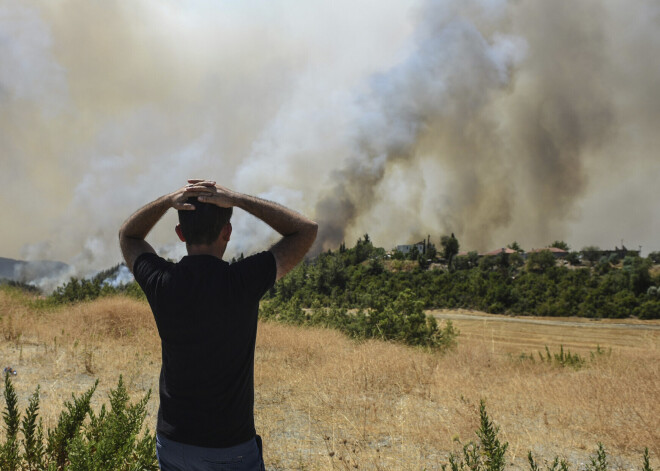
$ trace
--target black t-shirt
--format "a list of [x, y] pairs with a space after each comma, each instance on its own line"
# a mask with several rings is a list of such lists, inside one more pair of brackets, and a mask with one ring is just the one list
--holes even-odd
[[162, 345], [162, 365], [159, 383], [160, 405], [158, 414], [157, 431], [172, 440], [197, 446], [220, 448], [233, 446], [249, 440], [255, 435], [253, 410], [254, 404], [254, 356], [259, 300], [274, 283], [276, 275], [275, 259], [271, 252], [261, 252], [231, 265], [211, 255], [186, 256], [178, 263], [169, 262], [153, 253], [142, 254], [136, 259], [133, 269], [135, 278], [145, 293], [154, 315]]

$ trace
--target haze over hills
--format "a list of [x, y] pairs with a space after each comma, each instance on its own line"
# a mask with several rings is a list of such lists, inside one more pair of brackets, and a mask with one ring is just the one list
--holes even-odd
[[65, 263], [57, 261], [41, 260], [29, 261], [17, 260], [9, 258], [0, 257], [0, 280], [3, 279], [22, 282], [39, 284], [40, 280], [56, 278], [66, 275], [70, 267]]

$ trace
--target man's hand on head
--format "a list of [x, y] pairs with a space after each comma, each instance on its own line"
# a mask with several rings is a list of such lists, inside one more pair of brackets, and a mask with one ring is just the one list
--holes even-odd
[[217, 185], [215, 182], [206, 180], [189, 180], [189, 184], [186, 188], [186, 193], [190, 196], [197, 196], [200, 202], [212, 204], [224, 208], [230, 208], [235, 206], [235, 201], [236, 193], [229, 189], [220, 185]]
[[205, 180], [191, 179], [186, 186], [183, 187], [168, 195], [171, 207], [176, 210], [193, 210], [195, 209], [194, 205], [188, 202], [188, 199], [192, 197], [199, 197], [204, 195], [208, 195], [210, 191], [214, 191], [215, 186], [215, 182]]
[[194, 185], [198, 186], [215, 187], [216, 183], [215, 181], [202, 179], [188, 179], [187, 182], [189, 187]]

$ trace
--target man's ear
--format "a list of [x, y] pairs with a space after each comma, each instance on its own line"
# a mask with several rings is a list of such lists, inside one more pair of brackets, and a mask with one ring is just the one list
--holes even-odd
[[179, 238], [182, 242], [186, 242], [185, 238], [182, 232], [180, 224], [177, 224], [175, 227], [175, 231]]
[[228, 222], [222, 229], [220, 235], [220, 236], [225, 242], [229, 242], [231, 235], [232, 231], [232, 227], [231, 223]]

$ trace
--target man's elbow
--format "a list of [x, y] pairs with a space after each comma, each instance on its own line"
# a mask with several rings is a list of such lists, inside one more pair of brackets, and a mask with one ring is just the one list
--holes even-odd
[[126, 231], [126, 223], [127, 222], [123, 223], [119, 229], [118, 233], [118, 237], [121, 243], [122, 240], [126, 240], [127, 236]]
[[130, 250], [135, 240], [135, 239], [131, 237], [127, 234], [124, 225], [119, 229], [118, 236], [120, 249], [124, 255]]
[[312, 221], [310, 221], [309, 224], [309, 230], [313, 240], [315, 240], [318, 232], [318, 225], [316, 222]]
[[309, 248], [313, 244], [316, 239], [318, 232], [318, 225], [317, 223], [313, 221], [309, 221], [309, 222], [306, 226], [305, 230], [306, 240]]

